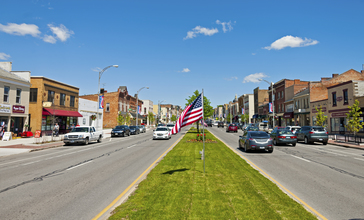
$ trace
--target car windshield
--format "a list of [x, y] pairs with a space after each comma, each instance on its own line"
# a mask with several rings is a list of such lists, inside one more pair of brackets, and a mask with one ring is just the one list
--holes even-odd
[[258, 131], [260, 129], [256, 127], [248, 127], [248, 130], [253, 131]]
[[166, 126], [168, 127], [174, 127], [174, 125], [173, 124], [169, 124], [169, 125]]
[[250, 135], [252, 138], [269, 138], [269, 135], [265, 132], [251, 132]]
[[234, 124], [230, 124], [230, 126], [237, 126]]
[[312, 130], [315, 131], [324, 131], [326, 130], [322, 127], [313, 127]]
[[75, 128], [70, 131], [72, 132], [88, 132], [88, 128], [86, 127], [75, 127]]
[[279, 130], [279, 132], [278, 132], [280, 135], [285, 134], [294, 134], [289, 130]]
[[125, 126], [117, 126], [113, 129], [125, 129], [127, 127]]
[[136, 129], [138, 127], [134, 126], [130, 126], [130, 129]]
[[160, 127], [155, 130], [157, 131], [168, 131], [168, 129], [166, 128], [162, 128]]

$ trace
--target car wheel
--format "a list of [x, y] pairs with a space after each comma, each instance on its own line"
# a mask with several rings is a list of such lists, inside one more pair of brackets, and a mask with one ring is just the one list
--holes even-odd
[[326, 141], [327, 142], [323, 142], [323, 145], [327, 145], [328, 142]]
[[97, 141], [99, 144], [102, 140], [102, 136], [100, 135]]
[[295, 147], [296, 145], [296, 143], [293, 143], [292, 146]]
[[273, 139], [273, 145], [277, 146], [277, 144], [276, 139]]
[[88, 145], [89, 141], [88, 137], [87, 139], [86, 137], [85, 142], [85, 143], [83, 144]]
[[247, 144], [245, 143], [244, 147], [244, 151], [246, 152], [250, 151], [247, 149]]
[[238, 143], [238, 149], [241, 149], [241, 145], [239, 140]]
[[309, 144], [309, 142], [306, 136], [304, 139], [304, 142], [305, 144]]

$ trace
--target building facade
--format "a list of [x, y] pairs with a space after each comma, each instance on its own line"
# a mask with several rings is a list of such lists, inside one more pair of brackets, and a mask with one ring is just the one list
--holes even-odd
[[83, 116], [78, 118], [78, 125], [83, 126], [93, 126], [96, 128], [98, 124], [98, 128], [95, 130], [101, 130], [103, 126], [103, 122], [102, 111], [99, 111], [99, 120], [97, 123], [97, 112], [98, 104], [96, 101], [86, 100], [88, 99], [79, 98], [79, 113]]

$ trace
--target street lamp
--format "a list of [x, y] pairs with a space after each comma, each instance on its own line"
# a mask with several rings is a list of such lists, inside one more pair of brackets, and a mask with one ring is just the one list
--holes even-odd
[[137, 109], [136, 118], [136, 126], [138, 126], [138, 113], [139, 115], [138, 108], [138, 95], [141, 90], [145, 88], [148, 89], [150, 88], [148, 87], [143, 87], [137, 91], [137, 95], [136, 100], [137, 98], [136, 105]]
[[260, 81], [264, 81], [268, 83], [270, 86], [271, 84], [271, 91], [272, 89], [271, 95], [272, 93], [271, 97], [272, 95], [272, 122], [273, 130], [275, 125], [274, 120], [274, 106], [273, 91], [273, 87], [274, 83], [272, 82], [270, 82], [266, 80], [262, 79], [257, 79]]
[[98, 103], [97, 110], [97, 114], [96, 129], [98, 129], [99, 116], [98, 112], [99, 114], [100, 102], [99, 98], [100, 90], [100, 80], [102, 75], [108, 68], [113, 67], [118, 68], [118, 65], [111, 65], [104, 68], [104, 69], [99, 72], [98, 86], [98, 90], [97, 95], [98, 93], [97, 99]]

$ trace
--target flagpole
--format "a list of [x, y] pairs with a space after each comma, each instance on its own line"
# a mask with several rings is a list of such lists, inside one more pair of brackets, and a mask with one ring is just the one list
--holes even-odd
[[205, 128], [204, 123], [204, 91], [202, 88], [202, 118], [203, 134], [203, 158], [204, 174], [205, 172], [205, 139], [204, 126]]

